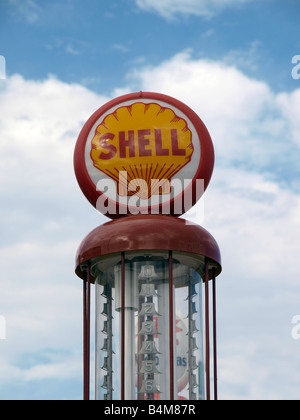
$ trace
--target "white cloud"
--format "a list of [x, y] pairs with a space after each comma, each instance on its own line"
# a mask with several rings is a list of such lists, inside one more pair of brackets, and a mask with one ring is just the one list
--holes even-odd
[[17, 19], [24, 19], [30, 24], [34, 24], [37, 20], [38, 22], [40, 9], [35, 0], [9, 0], [9, 2], [12, 8], [12, 15]]
[[[300, 190], [289, 188], [288, 180], [295, 174], [292, 163], [286, 167], [285, 184], [279, 179], [274, 159], [288, 161], [298, 148], [297, 135], [299, 124], [299, 92], [275, 94], [267, 84], [247, 77], [239, 70], [220, 61], [194, 60], [190, 52], [183, 52], [155, 67], [134, 70], [128, 79], [128, 86], [114, 93], [127, 93], [133, 90], [151, 90], [171, 95], [191, 106], [201, 117], [211, 133], [216, 151], [216, 163], [212, 181], [205, 194], [204, 219], [203, 224], [216, 238], [222, 253], [223, 271], [218, 280], [219, 372], [219, 392], [221, 398], [297, 398], [299, 386], [297, 366], [300, 342], [291, 338], [291, 318], [299, 312], [300, 295], [298, 286], [300, 221], [299, 216]], [[109, 98], [94, 94], [82, 86], [63, 83], [52, 76], [43, 81], [30, 81], [16, 75], [7, 79], [5, 89], [0, 92], [0, 132], [1, 254], [2, 258], [0, 314], [6, 318], [7, 340], [1, 340], [1, 367], [5, 379], [32, 381], [39, 378], [59, 378], [63, 373], [72, 379], [82, 363], [77, 353], [81, 342], [81, 283], [74, 273], [74, 260], [77, 247], [87, 232], [107, 219], [98, 215], [82, 194], [75, 180], [72, 163], [76, 138], [85, 120]], [[67, 356], [56, 358], [45, 364], [39, 360], [27, 367], [13, 363], [24, 353], [35, 354], [44, 347], [77, 349], [68, 358], [72, 361], [67, 368]]]
[[300, 147], [300, 135], [299, 137], [300, 129], [300, 121], [299, 117], [300, 113], [300, 88], [290, 93], [282, 93], [278, 96], [277, 100], [279, 105], [280, 105], [285, 117], [288, 122], [289, 126], [289, 134], [294, 142]]
[[78, 377], [78, 373], [81, 368], [81, 364], [78, 358], [75, 360], [71, 360], [70, 358], [61, 363], [54, 363], [42, 365], [37, 365], [25, 371], [25, 380], [36, 380], [47, 379], [51, 378], [57, 380], [67, 378]]
[[261, 46], [261, 42], [257, 40], [250, 43], [249, 47], [242, 49], [238, 49], [229, 51], [222, 59], [225, 64], [238, 66], [240, 68], [244, 70], [250, 70], [254, 71], [257, 70], [257, 64], [259, 57], [260, 59], [260, 54], [259, 50]]
[[136, 0], [137, 6], [146, 11], [152, 12], [156, 12], [165, 18], [169, 19], [174, 17], [179, 14], [188, 15], [192, 15], [201, 16], [209, 18], [221, 12], [226, 8], [231, 7], [238, 7], [251, 0], [162, 0]]
[[[292, 143], [287, 131], [297, 124], [298, 118], [287, 117], [287, 113], [280, 95], [276, 95], [266, 83], [248, 77], [232, 65], [225, 64], [221, 61], [214, 61], [202, 59], [192, 59], [192, 51], [184, 51], [165, 61], [156, 67], [139, 68], [131, 73], [128, 87], [116, 93], [121, 93], [133, 86], [137, 90], [162, 92], [175, 97], [183, 101], [198, 113], [206, 124], [211, 135], [216, 149], [216, 157], [218, 165], [239, 164], [262, 170], [269, 170], [265, 166], [271, 164], [279, 169], [280, 165], [278, 161], [279, 157], [286, 163], [288, 150], [287, 145]], [[286, 94], [286, 102], [290, 103], [288, 97], [295, 102], [290, 104], [295, 115], [299, 101], [296, 91], [292, 94]]]
[[72, 189], [77, 187], [74, 177], [73, 166], [73, 150], [79, 132], [84, 122], [102, 103], [106, 102], [109, 98], [96, 95], [79, 85], [68, 85], [57, 80], [52, 75], [45, 81], [26, 81], [20, 76], [16, 75], [8, 79], [4, 90], [0, 96], [0, 102], [2, 106], [1, 119], [1, 166], [0, 189], [1, 193], [7, 195], [6, 205], [10, 204], [11, 208], [10, 216], [13, 216], [13, 212], [21, 212], [34, 202], [36, 209], [39, 205], [39, 200], [42, 207], [47, 202], [49, 207], [60, 206], [59, 202], [64, 194], [72, 196]]
[[[73, 155], [76, 139], [85, 120], [99, 107], [109, 99], [92, 93], [83, 87], [64, 83], [50, 75], [46, 81], [30, 81], [16, 75], [7, 79], [0, 92], [1, 115], [0, 120], [0, 149], [1, 239], [0, 243], [2, 268], [0, 306], [0, 313], [6, 320], [6, 340], [1, 341], [1, 372], [0, 387], [14, 379], [19, 382], [54, 377], [74, 377], [76, 369], [78, 379], [81, 374], [81, 341], [82, 333], [81, 310], [81, 282], [74, 273], [74, 264], [77, 247], [88, 231], [105, 220], [89, 204], [78, 187], [73, 170]], [[29, 368], [14, 363], [25, 353], [39, 354], [44, 348], [70, 349], [70, 354], [45, 365], [38, 360]]]
[[123, 44], [117, 43], [112, 46], [113, 49], [122, 53], [126, 53], [130, 51], [129, 50], [128, 46], [127, 46]]

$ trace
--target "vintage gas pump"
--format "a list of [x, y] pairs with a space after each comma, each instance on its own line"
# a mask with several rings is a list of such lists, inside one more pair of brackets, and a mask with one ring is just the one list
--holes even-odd
[[[221, 271], [221, 260], [219, 248], [213, 237], [201, 226], [178, 217], [190, 209], [202, 195], [208, 184], [213, 170], [214, 154], [211, 139], [202, 121], [190, 108], [173, 98], [155, 93], [138, 92], [117, 98], [97, 110], [84, 126], [77, 141], [74, 158], [75, 171], [80, 187], [93, 206], [113, 220], [98, 227], [88, 234], [79, 246], [76, 258], [76, 274], [83, 279], [84, 335], [84, 399], [89, 399], [90, 345], [90, 287], [94, 284], [96, 297], [95, 310], [96, 322], [95, 351], [95, 398], [105, 400], [171, 400], [182, 399], [197, 400], [210, 399], [211, 365], [213, 365], [214, 396], [217, 400], [216, 298], [215, 279]], [[213, 330], [212, 346], [210, 342], [211, 323]], [[213, 347], [213, 364], [209, 358]]]

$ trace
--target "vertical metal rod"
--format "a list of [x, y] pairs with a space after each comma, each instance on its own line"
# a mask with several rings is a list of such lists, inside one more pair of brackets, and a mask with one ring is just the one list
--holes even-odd
[[217, 380], [217, 337], [216, 316], [216, 290], [215, 271], [215, 267], [213, 267], [212, 272], [212, 276], [213, 300], [213, 343], [214, 351], [213, 355], [214, 359], [214, 399], [218, 401]]
[[[141, 389], [143, 381], [144, 375], [143, 373], [140, 373], [142, 366], [142, 365], [144, 358], [143, 354], [139, 354], [139, 353], [142, 348], [144, 337], [141, 333], [137, 338], [138, 340], [138, 349], [137, 354], [138, 364], [138, 368], [137, 373], [138, 371], [137, 379], [137, 383], [138, 395], [137, 399], [139, 400], [143, 400], [144, 398], [144, 394], [138, 391]], [[138, 319], [138, 330], [139, 332], [142, 328], [142, 323], [144, 319], [144, 316], [139, 316]], [[140, 295], [139, 300], [139, 313], [140, 313], [142, 306], [142, 305], [145, 301], [145, 297]]]
[[189, 377], [189, 398], [191, 401], [193, 394], [194, 390], [192, 385], [193, 369], [192, 356], [193, 358], [193, 348], [191, 344], [193, 336], [192, 325], [192, 320], [193, 312], [192, 308], [193, 304], [192, 297], [192, 285], [189, 278], [188, 295], [188, 347], [188, 355]]
[[173, 305], [173, 274], [172, 255], [172, 251], [169, 251], [169, 325], [170, 347], [170, 400], [174, 400], [174, 332]]
[[113, 338], [112, 329], [112, 321], [113, 317], [112, 312], [112, 289], [110, 284], [108, 290], [108, 291], [106, 299], [108, 317], [107, 315], [108, 331], [108, 335], [107, 339], [108, 343], [108, 355], [107, 353], [108, 361], [108, 369], [107, 373], [108, 381], [107, 394], [107, 398], [108, 400], [112, 400], [113, 392], [113, 351], [112, 336]]
[[83, 398], [85, 401], [89, 399], [88, 396], [88, 389], [87, 370], [87, 321], [86, 317], [87, 293], [87, 281], [86, 277], [84, 277], [83, 282]]
[[208, 261], [206, 257], [205, 259], [205, 329], [206, 341], [205, 339], [206, 345], [206, 399], [210, 401], [210, 353], [209, 332], [209, 276]]
[[123, 251], [121, 254], [121, 400], [125, 400], [125, 255]]
[[83, 326], [84, 342], [83, 355], [84, 373], [83, 371], [84, 379], [84, 399], [85, 401], [90, 399], [90, 267], [88, 264], [87, 268], [83, 283]]
[[[160, 399], [169, 400], [170, 398], [170, 372], [168, 368], [169, 364], [169, 336], [168, 332], [169, 326], [169, 305], [168, 294], [169, 286], [168, 282], [164, 282], [158, 285], [157, 289], [158, 297], [158, 331], [161, 333], [158, 335], [159, 345], [159, 366], [158, 370], [163, 373], [159, 376], [160, 385]], [[163, 264], [163, 278], [165, 279], [167, 268]]]
[[88, 265], [87, 280], [87, 288], [88, 286], [87, 294], [87, 331], [88, 329], [87, 336], [88, 336], [87, 343], [87, 349], [88, 369], [88, 382], [89, 386], [88, 391], [88, 398], [90, 398], [90, 310], [91, 302], [90, 304], [91, 298], [90, 300], [91, 282], [91, 272], [90, 265]]

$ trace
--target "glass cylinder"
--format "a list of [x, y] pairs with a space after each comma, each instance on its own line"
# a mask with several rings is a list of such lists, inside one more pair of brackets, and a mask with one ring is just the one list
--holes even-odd
[[131, 252], [103, 257], [95, 260], [92, 268], [96, 281], [96, 373], [95, 377], [96, 399], [111, 400], [125, 399], [134, 400], [204, 399], [204, 373], [202, 295], [202, 279], [204, 268], [204, 261], [201, 257], [177, 252], [156, 251], [146, 252]]

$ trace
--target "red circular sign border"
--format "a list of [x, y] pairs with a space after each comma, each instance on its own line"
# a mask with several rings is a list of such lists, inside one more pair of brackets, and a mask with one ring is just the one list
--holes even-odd
[[[96, 121], [105, 113], [117, 105], [123, 102], [133, 100], [151, 99], [161, 101], [177, 108], [189, 118], [193, 125], [198, 135], [200, 142], [200, 148], [201, 152], [199, 165], [191, 183], [192, 193], [192, 206], [194, 206], [198, 200], [194, 186], [197, 179], [204, 179], [204, 191], [206, 190], [212, 175], [214, 164], [214, 150], [212, 141], [209, 133], [205, 125], [196, 113], [186, 105], [180, 101], [167, 95], [158, 93], [141, 91], [120, 96], [108, 102], [95, 111], [87, 121], [79, 134], [74, 151], [74, 168], [77, 181], [82, 191], [90, 203], [96, 208], [96, 204], [99, 197], [104, 193], [97, 191], [94, 183], [91, 179], [87, 170], [85, 162], [85, 149], [87, 137]], [[116, 210], [116, 214], [104, 214], [109, 218], [114, 219], [133, 214], [134, 208], [122, 205], [115, 201]], [[170, 199], [170, 215], [177, 216], [184, 214], [187, 210], [180, 214], [174, 213], [175, 203], [175, 199], [179, 200], [178, 196]], [[185, 193], [189, 192], [189, 187], [180, 194], [181, 201]], [[153, 207], [160, 213], [162, 204]], [[151, 214], [151, 205], [147, 209]], [[120, 215], [120, 208], [122, 211]]]

